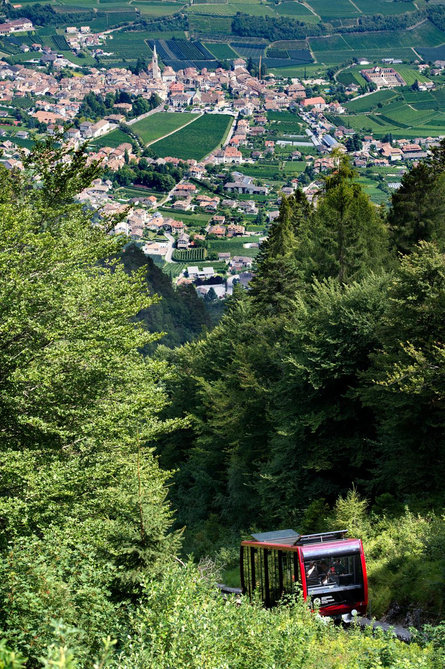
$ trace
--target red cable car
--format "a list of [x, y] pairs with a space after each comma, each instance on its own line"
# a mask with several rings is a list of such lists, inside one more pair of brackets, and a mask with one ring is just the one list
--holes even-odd
[[366, 566], [362, 542], [358, 539], [346, 538], [347, 530], [306, 535], [301, 535], [292, 530], [283, 530], [252, 535], [255, 540], [242, 542], [240, 552], [240, 568], [242, 593], [251, 597], [258, 592], [266, 607], [274, 606], [283, 595], [295, 592], [294, 583], [300, 584], [304, 599], [309, 601], [314, 609], [318, 606], [320, 615], [331, 616], [349, 623], [353, 615], [366, 613], [368, 601], [368, 590]]

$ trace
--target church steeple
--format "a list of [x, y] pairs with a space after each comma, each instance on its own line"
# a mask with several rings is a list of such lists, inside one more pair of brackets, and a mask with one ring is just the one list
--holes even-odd
[[161, 73], [160, 68], [158, 62], [158, 58], [156, 50], [156, 46], [155, 43], [153, 48], [152, 65], [152, 77], [155, 79], [161, 79]]

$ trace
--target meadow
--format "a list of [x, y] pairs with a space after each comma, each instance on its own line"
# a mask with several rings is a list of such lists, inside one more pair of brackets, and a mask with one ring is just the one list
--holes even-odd
[[386, 102], [395, 97], [397, 94], [393, 89], [384, 89], [355, 99], [345, 104], [346, 110], [354, 112], [363, 112], [371, 110], [379, 104]]
[[130, 142], [130, 138], [126, 133], [119, 129], [115, 129], [109, 133], [90, 142], [90, 146], [95, 149], [98, 149], [102, 147], [106, 146], [114, 148], [121, 144]]
[[160, 157], [171, 156], [186, 160], [191, 159], [200, 160], [216, 148], [222, 144], [230, 128], [233, 121], [233, 117], [227, 115], [217, 114], [206, 114], [188, 126], [176, 132], [172, 135], [157, 142], [152, 145], [153, 149]]
[[445, 135], [445, 113], [436, 111], [432, 109], [425, 109], [417, 110], [404, 102], [394, 101], [372, 113], [367, 114], [361, 113], [352, 115], [330, 116], [331, 120], [337, 125], [341, 125], [352, 128], [359, 132], [373, 132], [376, 138], [380, 138], [389, 133], [395, 138], [409, 138]]
[[159, 210], [162, 213], [175, 218], [177, 220], [183, 221], [184, 224], [189, 228], [199, 228], [206, 227], [213, 215], [194, 211], [181, 212], [177, 212], [167, 207], [160, 207]]
[[[346, 104], [347, 114], [335, 117], [329, 116], [335, 124], [353, 128], [359, 132], [372, 131], [377, 139], [384, 135], [390, 133], [396, 138], [405, 138], [445, 135], [445, 90], [441, 88], [431, 91], [419, 91], [413, 90], [409, 87], [399, 87], [393, 90], [383, 90], [352, 100]], [[414, 81], [415, 71], [404, 71], [402, 66], [402, 74], [408, 79]]]
[[407, 12], [414, 11], [416, 8], [413, 2], [404, 0], [403, 2], [388, 2], [388, 0], [354, 0], [354, 4], [360, 9], [362, 13], [370, 15], [381, 14], [385, 16], [396, 15]]
[[225, 253], [230, 252], [232, 256], [236, 255], [250, 257], [254, 257], [258, 254], [259, 250], [258, 248], [244, 248], [243, 243], [257, 243], [261, 237], [257, 236], [250, 236], [248, 237], [235, 237], [230, 239], [210, 240], [208, 244], [209, 251], [213, 251], [219, 253]]
[[131, 6], [139, 10], [144, 17], [157, 17], [170, 15], [179, 11], [184, 5], [184, 3], [172, 2], [165, 1], [158, 2], [151, 0], [148, 2], [132, 2]]
[[141, 138], [144, 143], [149, 144], [155, 141], [169, 133], [179, 129], [197, 117], [198, 115], [185, 112], [181, 113], [167, 112], [158, 112], [137, 122], [131, 126], [133, 131]]

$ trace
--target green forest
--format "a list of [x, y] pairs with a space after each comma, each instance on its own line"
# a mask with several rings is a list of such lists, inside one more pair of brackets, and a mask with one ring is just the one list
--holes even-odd
[[[444, 627], [445, 564], [444, 479], [445, 141], [405, 175], [388, 211], [371, 204], [346, 159], [339, 156], [313, 207], [300, 191], [281, 201], [280, 212], [260, 250], [250, 291], [235, 290], [218, 324], [190, 288], [175, 290], [161, 272], [125, 239], [109, 234], [117, 219], [97, 221], [72, 198], [99, 175], [100, 165], [88, 162], [84, 149], [66, 149], [46, 141], [25, 157], [22, 173], [0, 167], [0, 331], [0, 423], [2, 432], [0, 466], [0, 667], [15, 669], [29, 667], [231, 668], [442, 668], [445, 660]], [[291, 527], [308, 533], [342, 526], [364, 541], [374, 613], [378, 618], [391, 610], [417, 626], [411, 645], [400, 642], [389, 632], [341, 628], [313, 614], [297, 594], [270, 611], [257, 602], [221, 598], [215, 583], [230, 572], [235, 580], [238, 542], [253, 531]]]

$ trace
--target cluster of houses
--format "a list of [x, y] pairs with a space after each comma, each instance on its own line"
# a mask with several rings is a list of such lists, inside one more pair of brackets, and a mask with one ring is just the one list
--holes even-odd
[[[259, 214], [259, 204], [269, 198], [264, 210], [270, 222], [278, 216], [276, 195], [267, 180], [259, 181], [231, 168], [264, 158], [271, 159], [288, 146], [288, 160], [305, 160], [317, 174], [335, 168], [332, 150], [347, 151], [345, 144], [355, 131], [344, 126], [333, 127], [328, 114], [344, 115], [346, 109], [337, 102], [329, 102], [322, 95], [308, 96], [305, 87], [318, 82], [290, 80], [284, 85], [276, 85], [272, 76], [266, 83], [250, 74], [242, 57], [234, 59], [230, 71], [219, 67], [214, 71], [189, 67], [176, 71], [169, 67], [160, 68], [155, 46], [148, 70], [134, 74], [124, 68], [90, 68], [87, 74], [71, 77], [55, 76], [39, 66], [51, 62], [56, 68], [64, 66], [64, 59], [49, 48], [37, 43], [28, 48], [39, 55], [37, 69], [0, 62], [0, 103], [26, 96], [35, 98], [35, 104], [28, 112], [40, 123], [46, 124], [49, 135], [74, 119], [86, 94], [92, 92], [105, 96], [118, 90], [149, 99], [155, 92], [172, 113], [191, 107], [197, 111], [227, 113], [235, 119], [225, 143], [200, 162], [186, 160], [187, 181], [182, 180], [162, 202], [162, 212], [158, 210], [160, 199], [149, 193], [130, 200], [131, 207], [116, 199], [111, 181], [98, 179], [78, 196], [78, 202], [97, 211], [97, 222], [117, 216], [120, 220], [114, 227], [115, 234], [123, 234], [140, 242], [145, 253], [171, 260], [173, 248], [187, 250], [207, 239], [228, 239], [250, 235], [238, 214], [251, 216]], [[437, 138], [402, 140], [392, 143], [378, 141], [366, 134], [360, 150], [351, 151], [355, 166], [388, 165], [397, 161], [414, 161], [424, 157]], [[83, 140], [103, 137], [125, 119], [132, 106], [121, 102], [107, 115], [96, 121], [85, 121], [66, 130], [66, 139], [76, 145]], [[274, 139], [267, 111], [295, 110], [306, 125], [304, 143], [287, 136]], [[127, 163], [138, 162], [131, 143], [125, 142], [116, 147], [108, 146], [90, 151], [89, 161], [100, 160], [109, 170], [117, 171]], [[220, 299], [229, 292], [230, 284], [208, 282], [216, 275], [214, 268], [192, 265], [182, 274], [178, 282], [206, 282], [196, 288], [203, 297], [212, 289]], [[65, 28], [65, 38], [73, 51], [102, 44], [107, 39], [107, 48], [112, 49], [113, 35], [92, 34], [89, 26]], [[403, 77], [386, 62], [382, 67], [363, 70], [362, 75], [379, 88], [404, 85]], [[252, 274], [252, 257], [218, 253], [218, 260], [225, 262], [229, 273], [238, 276], [241, 283], [247, 286]], [[203, 212], [213, 215], [204, 229], [191, 231], [181, 219], [181, 213]], [[9, 169], [24, 169], [13, 143], [6, 139], [0, 147], [3, 151], [2, 162]], [[217, 194], [199, 187], [199, 181], [205, 177], [207, 165], [223, 166], [213, 180], [218, 184]], [[0, 25], [0, 35], [33, 30], [32, 23], [21, 19]], [[178, 158], [171, 156], [163, 158], [143, 158], [150, 164], [179, 164]], [[309, 199], [317, 198], [318, 186], [316, 180], [304, 188]], [[281, 189], [284, 194], [291, 194], [298, 185], [298, 179], [293, 179]], [[346, 92], [355, 93], [358, 87], [351, 83]], [[313, 147], [313, 155], [302, 149], [301, 145]], [[254, 240], [249, 247], [259, 246]]]
[[33, 22], [26, 18], [21, 18], [5, 22], [0, 25], [0, 35], [9, 35], [31, 31], [35, 28], [32, 23]]
[[92, 33], [90, 26], [82, 26], [79, 28], [72, 26], [65, 28], [65, 39], [74, 52], [81, 50], [86, 47], [100, 46], [109, 36], [103, 33]]

